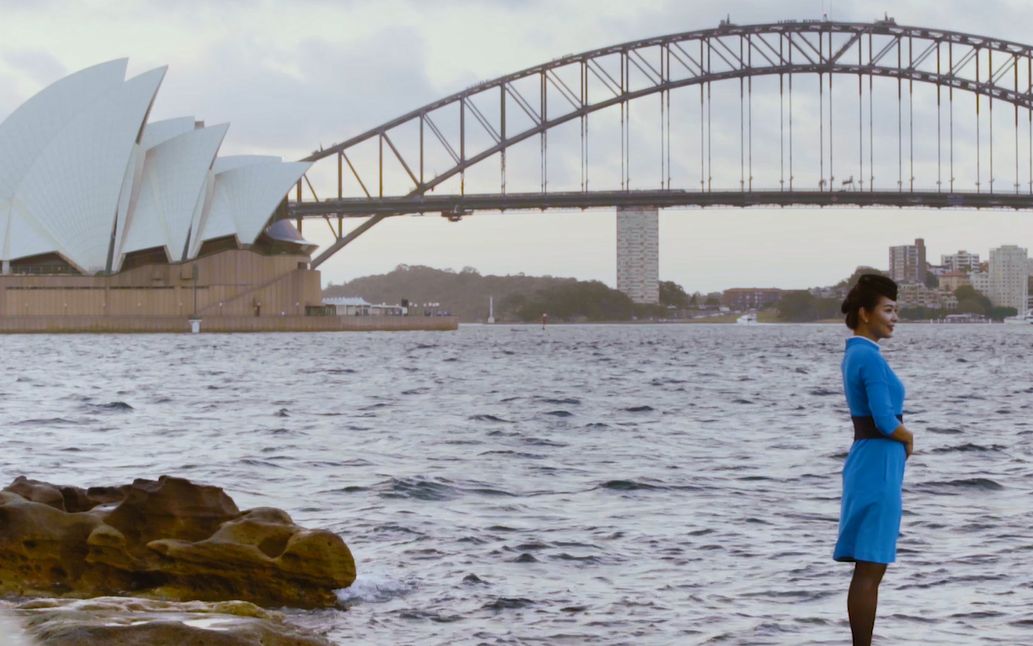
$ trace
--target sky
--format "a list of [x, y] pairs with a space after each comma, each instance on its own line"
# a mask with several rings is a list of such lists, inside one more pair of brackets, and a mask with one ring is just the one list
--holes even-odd
[[[292, 161], [471, 85], [570, 54], [646, 37], [713, 27], [727, 16], [737, 25], [791, 19], [874, 20], [888, 13], [900, 24], [950, 29], [1030, 43], [1028, 2], [1018, 0], [857, 2], [821, 0], [739, 1], [627, 0], [471, 1], [346, 0], [133, 2], [0, 0], [0, 120], [44, 86], [75, 70], [111, 59], [128, 56], [131, 76], [161, 65], [170, 66], [150, 119], [190, 115], [209, 124], [231, 123], [222, 153], [275, 154]], [[801, 288], [836, 283], [862, 264], [886, 268], [889, 247], [925, 238], [930, 260], [963, 248], [988, 257], [989, 248], [1009, 243], [1033, 249], [1033, 213], [918, 210], [834, 209], [721, 209], [665, 209], [660, 216], [660, 279], [675, 281], [691, 291], [712, 291], [735, 287]], [[615, 284], [615, 216], [611, 209], [576, 212], [477, 214], [454, 223], [435, 216], [389, 218], [321, 265], [324, 284], [387, 271], [399, 264], [478, 269], [481, 273], [569, 276]], [[935, 119], [934, 103], [916, 96], [917, 148], [928, 153], [930, 142], [921, 129]], [[675, 146], [673, 171], [686, 186], [699, 179], [694, 156]], [[651, 107], [633, 108], [641, 147], [653, 147]], [[733, 122], [738, 137], [738, 103], [732, 111], [718, 108], [717, 145]], [[331, 241], [322, 222], [309, 221], [304, 236], [324, 245]], [[509, 170], [514, 185], [537, 178], [537, 164], [520, 167]], [[738, 182], [738, 158], [715, 162], [731, 184]], [[689, 138], [694, 124], [690, 109], [672, 116]], [[771, 109], [770, 96], [758, 81], [758, 113]], [[557, 137], [559, 175], [571, 154]], [[1007, 131], [995, 131], [999, 147], [1013, 144]], [[959, 165], [972, 159], [968, 147], [958, 144]], [[799, 98], [800, 122], [807, 122], [808, 98]], [[653, 169], [643, 168], [639, 188], [648, 188]], [[758, 133], [758, 155], [770, 139], [770, 130]], [[605, 157], [592, 172], [613, 175]], [[755, 174], [775, 182], [771, 164]]]

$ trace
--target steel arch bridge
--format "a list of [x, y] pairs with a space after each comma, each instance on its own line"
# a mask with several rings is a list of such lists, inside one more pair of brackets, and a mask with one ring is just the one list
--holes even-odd
[[[386, 217], [437, 212], [453, 221], [479, 210], [582, 208], [625, 206], [859, 206], [1001, 208], [1033, 208], [1033, 46], [965, 33], [898, 25], [890, 18], [871, 23], [792, 21], [742, 26], [724, 20], [719, 27], [630, 42], [569, 56], [482, 83], [419, 108], [344, 141], [314, 152], [304, 160], [318, 162], [297, 186], [285, 212], [300, 225], [305, 218], [326, 219], [335, 241], [312, 262], [314, 268]], [[652, 188], [631, 187], [631, 103], [646, 97], [659, 98], [659, 119], [654, 122], [660, 173]], [[698, 113], [691, 124], [699, 142], [687, 156], [699, 163], [695, 180], [672, 183], [672, 91], [698, 86]], [[607, 110], [619, 113], [619, 182], [603, 190], [591, 189], [590, 117]], [[935, 89], [936, 133], [935, 180], [915, 185], [915, 82]], [[549, 134], [571, 123], [578, 126], [580, 147], [575, 155], [580, 161], [578, 190], [549, 191]], [[521, 143], [537, 141], [537, 192], [507, 191], [507, 155]], [[718, 146], [724, 153], [728, 116], [738, 111], [738, 178], [728, 186], [714, 186], [714, 122], [719, 122]], [[1015, 178], [1008, 191], [994, 189], [994, 135], [994, 102], [1005, 107], [1005, 126], [1015, 142], [1006, 172]], [[955, 176], [961, 165], [955, 153], [971, 152], [971, 141], [961, 144], [957, 94], [975, 98], [975, 176], [964, 181]], [[769, 176], [779, 178], [765, 187], [754, 186], [754, 133], [778, 130], [778, 163], [768, 165]], [[753, 80], [760, 77], [778, 78], [778, 122], [754, 122]], [[794, 135], [794, 93], [799, 98], [803, 81], [810, 85], [804, 103], [818, 97], [818, 137]], [[886, 138], [874, 134], [887, 119], [895, 128], [896, 178], [877, 186], [876, 157]], [[487, 190], [467, 192], [467, 172], [497, 163], [498, 183]], [[738, 102], [712, 112], [713, 84], [738, 80]], [[845, 78], [858, 89], [846, 108], [834, 109], [833, 78]], [[896, 81], [896, 101], [874, 100], [876, 78]], [[818, 156], [817, 172], [802, 176], [793, 147]], [[324, 180], [336, 172], [336, 188], [321, 182], [319, 192], [336, 189], [332, 197], [320, 199], [313, 178], [322, 167]], [[834, 154], [846, 131], [856, 146], [848, 160]], [[850, 177], [836, 185], [836, 167], [848, 167]], [[366, 218], [346, 234], [346, 218]], [[445, 164], [427, 173], [432, 153]], [[604, 163], [617, 171], [617, 161], [607, 154]], [[457, 182], [458, 190], [442, 193], [437, 190]], [[677, 143], [676, 167], [684, 147]], [[1020, 140], [1029, 159], [1020, 159]], [[813, 109], [807, 124], [813, 131]], [[918, 159], [930, 169], [933, 161]]]

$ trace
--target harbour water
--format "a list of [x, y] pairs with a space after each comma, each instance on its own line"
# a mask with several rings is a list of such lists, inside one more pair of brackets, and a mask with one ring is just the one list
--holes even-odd
[[[686, 326], [495, 326], [462, 326], [457, 332], [0, 337], [0, 482], [22, 475], [63, 484], [101, 485], [171, 474], [224, 487], [242, 508], [269, 505], [286, 509], [299, 524], [340, 532], [355, 553], [359, 575], [354, 587], [341, 592], [342, 610], [289, 611], [291, 618], [343, 644], [841, 644], [846, 642], [845, 597], [851, 566], [833, 562], [841, 467], [852, 436], [838, 372], [846, 328], [832, 325]], [[916, 435], [916, 453], [907, 465], [900, 551], [882, 586], [877, 634], [882, 644], [1033, 644], [1033, 383], [1030, 360], [1033, 327], [901, 325], [883, 351], [908, 388], [906, 420]]]

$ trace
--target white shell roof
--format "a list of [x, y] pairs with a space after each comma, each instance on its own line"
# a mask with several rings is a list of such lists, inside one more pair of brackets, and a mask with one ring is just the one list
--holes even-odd
[[55, 250], [25, 249], [22, 242], [13, 237], [8, 241], [13, 259], [49, 251], [57, 252], [82, 271], [91, 273], [105, 269], [110, 241], [124, 176], [138, 134], [166, 70], [159, 68], [129, 80], [72, 118], [36, 159], [16, 191], [11, 218], [32, 218], [60, 244]]
[[214, 190], [207, 216], [201, 223], [200, 242], [235, 234], [240, 244], [252, 244], [267, 225], [272, 213], [290, 189], [309, 167], [308, 163], [285, 163], [267, 162], [234, 167], [214, 175]]
[[[0, 124], [0, 258], [7, 259], [11, 256], [9, 242], [11, 222], [10, 216], [15, 192], [28, 171], [47, 143], [53, 139], [75, 115], [97, 100], [100, 95], [118, 88], [124, 81], [127, 59], [119, 59], [90, 67], [63, 78], [45, 88], [21, 105]], [[27, 241], [30, 247], [54, 247], [54, 242], [34, 224], [20, 221], [14, 224], [19, 239]]]
[[204, 191], [210, 169], [229, 126], [224, 124], [207, 128], [191, 130], [160, 143], [147, 151], [139, 187], [139, 195], [133, 207], [132, 217], [120, 248], [116, 249], [117, 266], [121, 266], [121, 259], [125, 254], [156, 247], [164, 247], [169, 261], [178, 261], [183, 257], [197, 203], [204, 198]]
[[192, 116], [144, 123], [167, 68], [159, 68], [125, 81], [125, 58], [84, 69], [52, 84], [20, 106], [0, 124], [0, 260], [13, 260], [54, 252], [85, 273], [118, 269], [127, 253], [163, 246], [171, 262], [195, 257], [204, 241], [233, 234], [241, 244], [253, 244], [280, 202], [311, 164], [282, 162], [276, 157], [254, 155], [216, 156], [229, 125], [200, 128]]

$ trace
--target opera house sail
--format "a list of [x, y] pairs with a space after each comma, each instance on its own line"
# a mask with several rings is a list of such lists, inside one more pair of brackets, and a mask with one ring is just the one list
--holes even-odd
[[62, 78], [23, 103], [0, 123], [0, 331], [37, 326], [40, 330], [109, 329], [161, 329], [166, 323], [177, 329], [186, 318], [220, 319], [306, 316], [321, 307], [320, 275], [307, 267], [313, 249], [283, 217], [287, 192], [301, 179], [310, 164], [285, 162], [276, 157], [252, 155], [218, 156], [230, 125], [206, 125], [190, 116], [149, 122], [150, 111], [167, 69], [162, 67], [126, 79], [127, 59], [98, 64]]

